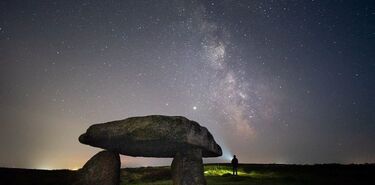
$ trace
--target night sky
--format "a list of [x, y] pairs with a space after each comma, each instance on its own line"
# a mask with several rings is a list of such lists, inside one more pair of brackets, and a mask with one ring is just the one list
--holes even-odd
[[[87, 1], [36, 1], [1, 0], [0, 8], [0, 166], [26, 168], [79, 168], [100, 149], [80, 144], [77, 137], [92, 124], [151, 114], [181, 115], [198, 122], [209, 129], [223, 149], [224, 154], [221, 158], [206, 160], [206, 162], [227, 162], [234, 153], [242, 163], [375, 163], [375, 5], [374, 1], [213, 1], [139, 1], [103, 1], [99, 0]], [[122, 157], [122, 166], [170, 165], [171, 159]]]

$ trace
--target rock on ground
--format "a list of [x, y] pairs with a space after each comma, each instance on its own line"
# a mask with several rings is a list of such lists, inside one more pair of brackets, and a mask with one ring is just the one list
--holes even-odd
[[77, 181], [73, 185], [118, 185], [120, 180], [120, 168], [121, 164], [119, 155], [116, 153], [108, 151], [101, 151], [92, 157], [78, 172]]

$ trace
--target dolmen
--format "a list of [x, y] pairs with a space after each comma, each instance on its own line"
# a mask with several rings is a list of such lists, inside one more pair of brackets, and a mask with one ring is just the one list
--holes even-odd
[[[172, 179], [174, 185], [205, 185], [206, 181], [204, 177], [204, 173], [202, 157], [217, 157], [222, 155], [221, 147], [216, 143], [212, 135], [206, 128], [201, 126], [196, 122], [180, 116], [151, 115], [142, 117], [133, 117], [122, 120], [92, 125], [88, 128], [86, 132], [79, 137], [79, 141], [84, 144], [105, 149], [101, 155], [107, 155], [108, 160], [113, 160], [109, 166], [116, 166], [117, 169], [102, 169], [111, 172], [112, 176], [109, 178], [119, 178], [119, 159], [116, 155], [120, 154], [137, 157], [173, 158], [171, 167], [172, 171]], [[104, 182], [113, 182], [113, 184], [118, 184], [118, 180], [110, 179]], [[102, 166], [92, 167], [95, 171]], [[84, 166], [82, 174], [86, 174]]]

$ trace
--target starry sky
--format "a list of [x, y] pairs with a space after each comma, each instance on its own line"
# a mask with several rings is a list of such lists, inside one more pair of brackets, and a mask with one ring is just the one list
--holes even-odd
[[[128, 1], [72, 0], [57, 1], [37, 0], [33, 1], [2, 0], [0, 7], [0, 166], [49, 169], [67, 168], [72, 169], [80, 167], [93, 155], [101, 150], [78, 143], [78, 136], [92, 124], [151, 114], [181, 115], [198, 122], [209, 129], [223, 149], [223, 157], [208, 159], [204, 162], [228, 162], [234, 153], [242, 163], [295, 163], [302, 164], [325, 163], [375, 163], [375, 3], [371, 1], [320, 1], [316, 0], [286, 1], [234, 1], [164, 0], [156, 1], [132, 0]], [[138, 158], [122, 156], [122, 166], [169, 165], [172, 159]]]

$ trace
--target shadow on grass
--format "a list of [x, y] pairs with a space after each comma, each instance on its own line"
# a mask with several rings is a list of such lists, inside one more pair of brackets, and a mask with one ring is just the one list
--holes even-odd
[[171, 178], [171, 172], [170, 167], [143, 167], [139, 168], [126, 168], [121, 170], [121, 180], [120, 184], [122, 185], [133, 184], [148, 184], [159, 185], [170, 184], [172, 183]]

